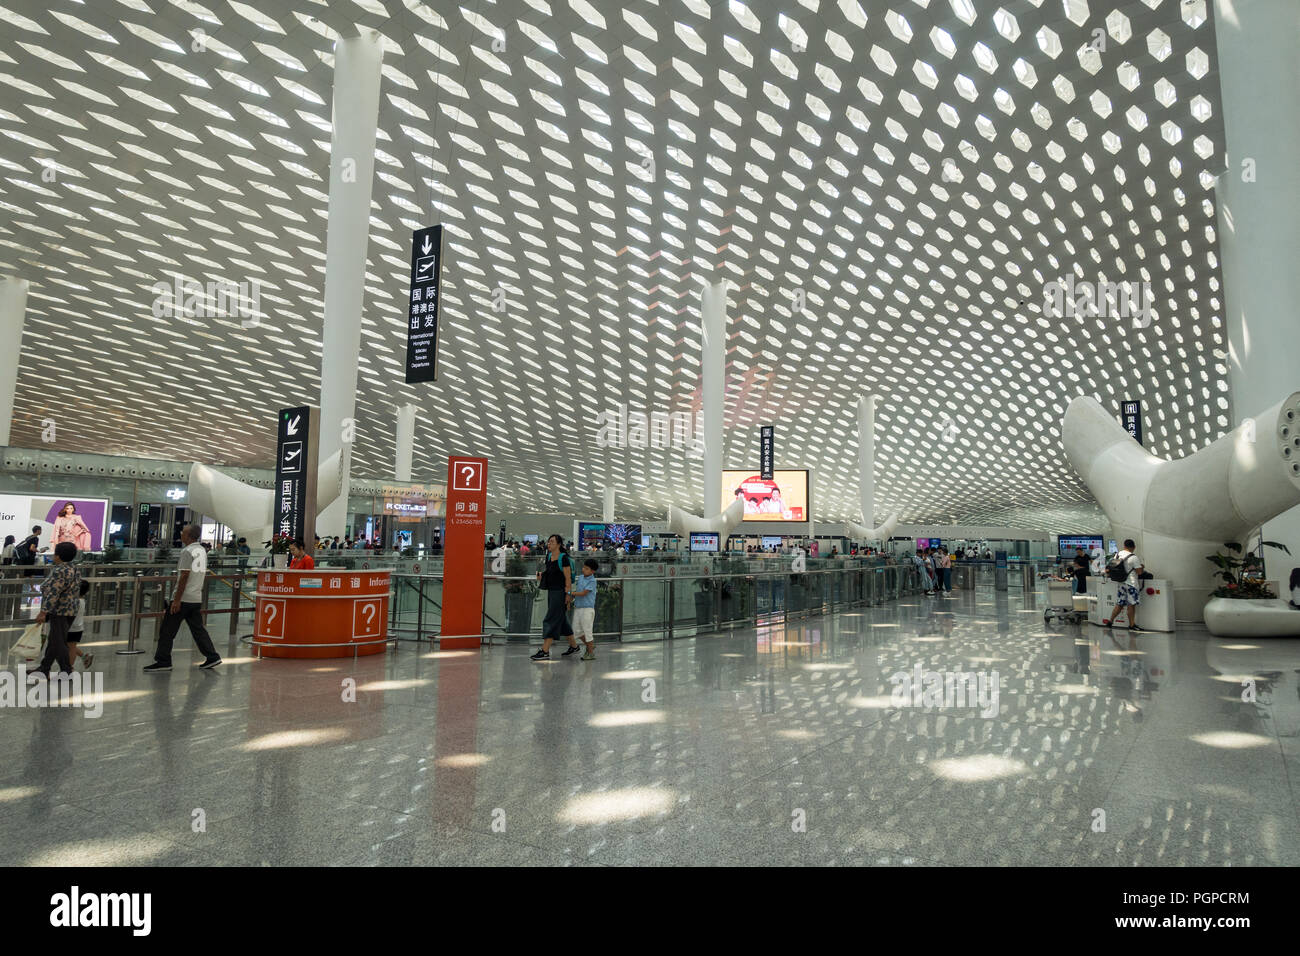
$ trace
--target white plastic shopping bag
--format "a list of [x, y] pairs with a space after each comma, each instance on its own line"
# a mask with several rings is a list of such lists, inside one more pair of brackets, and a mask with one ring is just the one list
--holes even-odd
[[37, 659], [40, 655], [42, 640], [42, 625], [33, 621], [27, 627], [16, 643], [12, 647], [10, 652], [13, 657], [29, 661]]

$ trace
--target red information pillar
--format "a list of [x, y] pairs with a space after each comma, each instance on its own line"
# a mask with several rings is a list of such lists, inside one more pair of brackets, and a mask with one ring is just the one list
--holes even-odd
[[440, 638], [440, 648], [477, 648], [481, 642], [484, 581], [484, 549], [486, 516], [487, 458], [455, 457], [449, 457], [446, 502], [446, 522], [443, 536], [444, 550], [443, 592]]

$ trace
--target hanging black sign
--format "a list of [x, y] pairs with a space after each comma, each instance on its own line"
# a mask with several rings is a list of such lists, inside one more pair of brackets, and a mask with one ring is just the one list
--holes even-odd
[[760, 427], [760, 477], [765, 480], [772, 480], [774, 476], [774, 426], [768, 425]]
[[1121, 403], [1123, 426], [1139, 444], [1143, 444], [1141, 401], [1132, 401], [1126, 400]]
[[442, 253], [442, 224], [417, 230], [413, 233], [408, 303], [406, 384], [436, 381], [437, 372], [438, 318], [440, 295], [440, 276]]
[[278, 420], [276, 475], [273, 516], [273, 534], [303, 539], [310, 548], [309, 538], [314, 536], [316, 516], [316, 491], [319, 418], [317, 409], [311, 405], [280, 409]]

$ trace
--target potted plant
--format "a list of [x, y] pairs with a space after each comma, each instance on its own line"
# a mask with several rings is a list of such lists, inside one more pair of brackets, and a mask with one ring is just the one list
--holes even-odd
[[271, 540], [265, 543], [272, 558], [272, 566], [276, 568], [284, 568], [288, 565], [289, 547], [293, 539], [287, 534], [275, 534]]
[[613, 634], [621, 634], [622, 627], [623, 594], [620, 581], [606, 579], [602, 588], [599, 581], [596, 597], [596, 610], [593, 628], [596, 633]]
[[112, 563], [121, 559], [124, 553], [123, 549], [111, 543], [104, 548], [101, 560], [104, 563]]
[[[1210, 594], [1211, 599], [1250, 600], [1267, 600], [1276, 599], [1277, 595], [1268, 587], [1262, 575], [1263, 561], [1259, 554], [1249, 553], [1242, 556], [1242, 545], [1236, 542], [1226, 542], [1224, 546], [1231, 554], [1220, 552], [1207, 556], [1207, 560], [1215, 564], [1220, 569], [1213, 574], [1216, 579], [1222, 579], [1224, 583]], [[1289, 549], [1283, 544], [1262, 540], [1261, 547], [1273, 547], [1289, 555]]]
[[529, 572], [526, 563], [517, 552], [511, 551], [506, 563], [504, 583], [507, 633], [513, 635], [530, 633], [532, 628], [533, 607], [538, 585], [528, 577]]
[[709, 577], [699, 578], [699, 589], [695, 595], [697, 626], [702, 628], [711, 626], [714, 619], [714, 595], [716, 591], [724, 601], [729, 597], [729, 587], [725, 579]]

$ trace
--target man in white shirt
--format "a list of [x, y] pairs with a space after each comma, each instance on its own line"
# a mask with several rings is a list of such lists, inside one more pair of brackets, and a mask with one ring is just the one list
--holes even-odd
[[1119, 583], [1117, 602], [1109, 619], [1104, 621], [1104, 627], [1111, 628], [1118, 617], [1121, 608], [1127, 608], [1128, 625], [1130, 631], [1144, 631], [1136, 623], [1136, 613], [1141, 591], [1139, 575], [1144, 569], [1140, 558], [1134, 553], [1135, 543], [1132, 539], [1126, 539], [1122, 548], [1115, 560], [1127, 573], [1124, 581]]
[[181, 538], [183, 547], [178, 558], [178, 578], [171, 602], [160, 626], [155, 662], [143, 669], [151, 674], [172, 670], [171, 655], [172, 645], [183, 620], [188, 626], [199, 651], [205, 656], [200, 668], [211, 669], [222, 662], [204, 625], [202, 613], [203, 585], [207, 569], [207, 553], [198, 542], [201, 532], [198, 526], [189, 525], [182, 529]]

